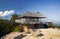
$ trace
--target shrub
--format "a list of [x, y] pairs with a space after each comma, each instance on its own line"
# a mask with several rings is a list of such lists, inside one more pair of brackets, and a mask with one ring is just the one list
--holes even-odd
[[19, 26], [16, 26], [14, 31], [17, 32], [22, 32], [23, 30], [23, 26], [17, 25]]

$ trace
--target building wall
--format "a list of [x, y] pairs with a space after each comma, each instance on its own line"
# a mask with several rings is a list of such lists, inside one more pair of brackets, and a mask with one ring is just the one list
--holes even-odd
[[30, 29], [40, 29], [45, 27], [44, 24], [29, 24], [27, 25], [23, 25], [24, 29], [23, 29], [25, 32], [29, 30]]

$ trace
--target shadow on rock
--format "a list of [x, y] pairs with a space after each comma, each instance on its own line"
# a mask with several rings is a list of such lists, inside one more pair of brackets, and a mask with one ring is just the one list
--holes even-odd
[[41, 33], [37, 35], [37, 37], [42, 36], [43, 36], [45, 35]]
[[20, 34], [20, 35], [14, 38], [15, 39], [21, 39], [27, 35]]

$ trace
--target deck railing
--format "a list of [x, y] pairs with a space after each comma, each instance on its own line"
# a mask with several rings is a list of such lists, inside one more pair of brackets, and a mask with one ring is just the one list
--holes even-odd
[[29, 20], [31, 21], [27, 20], [17, 20], [19, 19], [15, 20], [15, 22], [25, 24], [40, 24], [42, 22], [39, 20]]

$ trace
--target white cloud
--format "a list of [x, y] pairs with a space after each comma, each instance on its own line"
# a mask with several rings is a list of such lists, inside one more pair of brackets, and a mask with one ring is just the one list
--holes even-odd
[[5, 16], [9, 15], [14, 14], [14, 10], [10, 10], [8, 11], [9, 10], [2, 12], [1, 10], [0, 15], [1, 16]]

